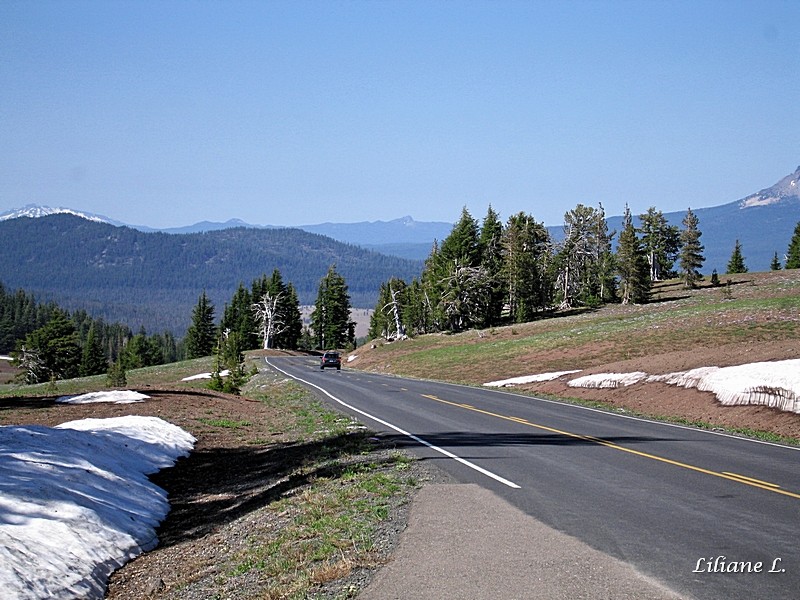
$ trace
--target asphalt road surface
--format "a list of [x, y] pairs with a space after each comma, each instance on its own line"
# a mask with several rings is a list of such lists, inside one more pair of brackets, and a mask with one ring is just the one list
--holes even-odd
[[335, 408], [353, 416], [372, 429], [439, 466], [460, 482], [481, 485], [541, 522], [629, 564], [678, 593], [700, 599], [767, 599], [800, 598], [800, 453], [797, 449], [499, 391], [365, 373], [346, 369], [321, 371], [315, 357], [268, 358], [268, 364], [310, 387]]

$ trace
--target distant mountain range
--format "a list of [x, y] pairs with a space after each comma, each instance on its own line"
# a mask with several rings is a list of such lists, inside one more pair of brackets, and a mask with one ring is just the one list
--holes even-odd
[[[714, 269], [723, 274], [737, 239], [741, 243], [746, 264], [751, 271], [766, 271], [776, 251], [781, 260], [788, 247], [794, 227], [800, 220], [800, 166], [796, 171], [788, 175], [772, 186], [733, 202], [710, 208], [691, 208], [699, 218], [706, 259], [702, 272], [710, 274]], [[435, 240], [442, 241], [452, 231], [453, 223], [415, 221], [410, 215], [395, 220], [351, 223], [325, 223], [300, 226], [296, 228], [384, 254], [417, 261], [427, 258]], [[252, 229], [278, 229], [282, 226], [249, 224], [239, 219], [232, 219], [225, 222], [204, 221], [183, 227], [158, 230], [143, 226], [127, 225], [140, 231], [186, 234], [216, 231], [240, 227]], [[22, 217], [39, 217], [49, 214], [67, 213], [118, 226], [126, 225], [103, 216], [69, 209], [29, 205], [23, 208], [0, 214], [0, 221]], [[664, 213], [670, 224], [680, 227], [686, 211]], [[610, 230], [621, 231], [622, 216], [612, 216], [607, 219]], [[548, 229], [555, 240], [563, 237], [563, 227], [550, 225]], [[638, 215], [634, 213], [634, 224], [638, 225]]]
[[[733, 202], [710, 208], [691, 208], [699, 220], [699, 228], [702, 233], [701, 242], [704, 246], [705, 263], [700, 272], [710, 275], [714, 269], [722, 276], [726, 270], [737, 239], [740, 243], [746, 266], [751, 271], [767, 271], [776, 251], [782, 264], [795, 227], [800, 221], [800, 165], [794, 173], [788, 175], [772, 186]], [[686, 211], [668, 213], [664, 215], [670, 223], [681, 228]], [[608, 218], [609, 230], [622, 231], [622, 217]], [[634, 225], [640, 224], [635, 217]]]
[[262, 229], [241, 227], [178, 235], [159, 232], [143, 232], [129, 227], [113, 225], [73, 214], [54, 213], [38, 218], [8, 218], [0, 221], [0, 238], [3, 250], [0, 266], [0, 281], [8, 290], [23, 289], [42, 301], [54, 301], [68, 310], [84, 309], [93, 316], [113, 322], [120, 321], [135, 329], [141, 326], [153, 333], [168, 329], [181, 337], [191, 321], [191, 312], [204, 289], [220, 315], [241, 282], [249, 289], [253, 281], [278, 269], [285, 283], [293, 283], [302, 304], [314, 304], [320, 281], [332, 264], [346, 280], [353, 307], [373, 308], [381, 284], [392, 277], [410, 280], [422, 273], [422, 262], [384, 255], [320, 235], [289, 228]]
[[[4, 254], [0, 266], [0, 283], [11, 289], [21, 288], [71, 309], [84, 308], [94, 316], [123, 321], [134, 328], [140, 323], [150, 330], [170, 329], [182, 336], [199, 293], [205, 288], [220, 313], [240, 282], [247, 284], [276, 267], [297, 288], [302, 303], [313, 303], [319, 280], [333, 262], [347, 280], [355, 307], [373, 308], [380, 284], [394, 276], [409, 280], [418, 275], [434, 241], [445, 239], [454, 225], [443, 222], [418, 222], [409, 216], [389, 221], [317, 224], [294, 228], [247, 224], [235, 218], [224, 223], [205, 222], [160, 231], [140, 226], [127, 226], [103, 216], [73, 210], [32, 205], [0, 215], [0, 236]], [[734, 202], [715, 207], [692, 209], [698, 217], [706, 259], [701, 272], [708, 275], [714, 270], [723, 275], [737, 239], [740, 243], [747, 267], [752, 271], [767, 271], [775, 252], [782, 261], [796, 224], [800, 221], [800, 167], [776, 184]], [[685, 211], [664, 214], [669, 222], [681, 228]], [[621, 231], [622, 216], [608, 217], [609, 230]], [[548, 229], [555, 240], [563, 237], [563, 227], [552, 226]]]

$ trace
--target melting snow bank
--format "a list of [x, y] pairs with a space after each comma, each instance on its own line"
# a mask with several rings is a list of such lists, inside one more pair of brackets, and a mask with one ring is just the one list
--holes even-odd
[[[595, 388], [613, 388], [632, 385], [641, 382], [660, 382], [714, 393], [723, 405], [744, 405], [751, 404], [762, 405], [800, 414], [800, 359], [780, 361], [755, 363], [729, 367], [706, 367], [663, 375], [649, 375], [643, 372], [594, 374], [574, 378], [566, 383], [572, 387]], [[579, 371], [575, 370], [518, 377], [482, 384], [491, 387], [502, 387], [553, 380]]]
[[132, 391], [101, 391], [99, 392], [92, 392], [77, 396], [67, 396], [59, 397], [56, 401], [60, 403], [81, 404], [104, 402], [108, 402], [120, 404], [142, 402], [151, 397], [141, 393]]
[[157, 545], [156, 528], [169, 511], [166, 492], [148, 480], [147, 475], [174, 464], [179, 457], [188, 455], [196, 440], [182, 429], [155, 417], [126, 416], [106, 419], [87, 419], [65, 423], [55, 428], [39, 426], [0, 426], [0, 587], [9, 598], [103, 598], [110, 573], [129, 560]]
[[608, 373], [589, 375], [577, 378], [569, 381], [568, 385], [572, 387], [595, 388], [616, 388], [622, 386], [628, 386], [639, 382], [647, 377], [647, 374], [643, 372], [633, 372], [631, 373]]
[[571, 370], [567, 371], [545, 373], [533, 375], [516, 377], [492, 382], [485, 383], [482, 385], [489, 387], [506, 387], [530, 383], [550, 381], [562, 377], [562, 376], [579, 372], [581, 370]]
[[725, 405], [745, 405], [750, 404], [763, 405], [800, 414], [800, 359], [755, 363], [730, 367], [709, 367], [665, 375], [648, 377], [648, 381], [661, 381], [667, 383], [714, 393], [719, 401]]

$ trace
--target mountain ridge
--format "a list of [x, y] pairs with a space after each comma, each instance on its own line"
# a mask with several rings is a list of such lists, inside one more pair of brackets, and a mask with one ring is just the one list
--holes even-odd
[[[732, 202], [712, 207], [692, 209], [699, 219], [705, 258], [702, 273], [709, 274], [715, 270], [720, 274], [724, 273], [736, 241], [740, 242], [747, 267], [755, 271], [767, 270], [775, 254], [781, 259], [787, 249], [796, 223], [800, 222], [800, 165], [796, 170], [771, 186]], [[0, 224], [18, 217], [38, 217], [59, 213], [76, 215], [90, 220], [152, 233], [188, 235], [243, 229], [255, 231], [270, 231], [293, 230], [324, 236], [345, 244], [350, 244], [382, 254], [419, 262], [429, 255], [434, 240], [442, 241], [451, 231], [454, 224], [443, 222], [421, 222], [407, 216], [387, 221], [364, 221], [352, 223], [325, 223], [295, 227], [268, 225], [252, 225], [235, 218], [222, 223], [203, 221], [190, 226], [160, 230], [121, 224], [105, 217], [64, 208], [54, 209], [29, 205], [21, 209], [0, 215]], [[686, 211], [677, 211], [663, 214], [669, 223], [681, 228]], [[609, 230], [619, 232], [622, 228], [622, 216], [607, 217]], [[554, 241], [562, 238], [564, 229], [560, 226], [547, 226]]]
[[409, 280], [421, 273], [422, 262], [387, 256], [330, 238], [296, 229], [254, 229], [242, 227], [184, 235], [140, 231], [133, 228], [91, 221], [75, 215], [59, 213], [39, 218], [19, 218], [0, 221], [0, 238], [4, 243], [4, 253], [0, 265], [0, 283], [11, 289], [24, 289], [41, 300], [54, 301], [67, 310], [83, 309], [96, 318], [124, 322], [133, 328], [142, 326], [151, 331], [169, 330], [181, 336], [191, 321], [191, 310], [204, 289], [221, 316], [224, 305], [229, 302], [240, 283], [249, 288], [253, 281], [278, 269], [285, 283], [293, 283], [302, 305], [315, 302], [319, 282], [332, 265], [346, 279], [354, 308], [372, 308], [381, 284], [393, 276]]

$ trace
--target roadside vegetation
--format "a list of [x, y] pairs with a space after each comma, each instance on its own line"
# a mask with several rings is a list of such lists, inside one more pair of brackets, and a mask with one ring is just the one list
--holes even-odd
[[591, 367], [649, 355], [741, 342], [791, 340], [800, 335], [800, 270], [730, 275], [724, 285], [714, 286], [705, 280], [695, 290], [686, 290], [679, 281], [665, 281], [654, 286], [651, 303], [643, 305], [609, 305], [599, 308], [584, 308], [526, 323], [472, 330], [455, 334], [432, 334], [390, 343], [374, 339], [370, 347], [356, 350], [358, 368], [385, 369], [397, 374], [479, 385], [488, 381], [535, 373]]
[[157, 587], [161, 598], [351, 598], [362, 588], [370, 570], [384, 563], [396, 539], [411, 495], [427, 477], [426, 468], [406, 454], [389, 447], [366, 428], [320, 403], [312, 393], [266, 369], [259, 373], [254, 367], [264, 364], [261, 355], [248, 355], [244, 361], [252, 374], [238, 397], [209, 391], [201, 381], [180, 382], [183, 377], [212, 369], [214, 359], [207, 358], [129, 371], [128, 386], [153, 395], [154, 399], [131, 405], [58, 405], [32, 399], [50, 395], [73, 395], [105, 388], [103, 376], [32, 385], [6, 385], [0, 393], [0, 425], [59, 422], [74, 419], [76, 411], [98, 417], [129, 413], [153, 414], [183, 427], [198, 439], [193, 455], [152, 478], [170, 494], [172, 510], [158, 532], [162, 545], [122, 568], [112, 579], [108, 598], [145, 598]]

